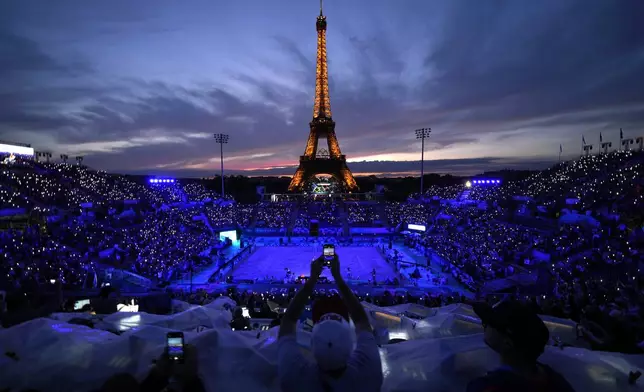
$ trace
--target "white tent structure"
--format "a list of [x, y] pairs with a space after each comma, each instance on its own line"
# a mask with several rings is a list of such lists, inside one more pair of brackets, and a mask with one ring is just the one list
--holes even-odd
[[[201, 376], [207, 391], [279, 391], [276, 366], [276, 345], [277, 327], [266, 331], [233, 331], [226, 327], [232, 315], [224, 304], [232, 304], [228, 298], [222, 298], [204, 307], [175, 303], [175, 307], [184, 310], [168, 317], [143, 313], [117, 313], [102, 317], [93, 328], [67, 323], [73, 317], [98, 317], [81, 314], [55, 314], [0, 331], [0, 348], [7, 354], [0, 357], [0, 389], [18, 390], [32, 388], [42, 391], [87, 391], [99, 388], [106, 379], [115, 373], [129, 372], [141, 380], [145, 377], [152, 363], [162, 352], [167, 331], [183, 330], [187, 341], [198, 349]], [[481, 324], [468, 305], [453, 305], [434, 309], [412, 304], [383, 308], [364, 303], [382, 344], [380, 349], [384, 375], [383, 391], [463, 391], [470, 380], [498, 366], [497, 357], [483, 342]], [[542, 359], [563, 374], [579, 392], [643, 390], [641, 385], [627, 385], [628, 372], [644, 369], [644, 357], [588, 351], [584, 349], [548, 347]], [[574, 322], [557, 319], [544, 319], [553, 333], [564, 341], [574, 340]], [[298, 340], [305, 350], [308, 346], [311, 335], [302, 328], [298, 333]], [[392, 339], [408, 340], [397, 344], [387, 344]], [[120, 335], [107, 331], [121, 331]]]

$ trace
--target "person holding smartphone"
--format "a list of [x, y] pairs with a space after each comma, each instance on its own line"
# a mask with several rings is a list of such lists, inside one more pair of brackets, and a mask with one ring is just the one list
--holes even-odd
[[[278, 375], [282, 390], [286, 392], [297, 391], [380, 391], [383, 381], [382, 366], [376, 340], [366, 312], [341, 275], [339, 257], [335, 254], [326, 260], [324, 254], [312, 262], [310, 277], [290, 303], [281, 321], [278, 339]], [[355, 335], [348, 322], [342, 314], [328, 313], [321, 315], [314, 326], [311, 338], [311, 349], [315, 362], [310, 362], [304, 356], [296, 340], [297, 323], [326, 263], [330, 269], [341, 297], [355, 326]], [[357, 344], [354, 350], [354, 340]]]
[[147, 377], [142, 383], [140, 389], [141, 392], [157, 392], [163, 390], [179, 392], [181, 391], [200, 392], [206, 391], [198, 374], [198, 355], [196, 347], [183, 343], [183, 335], [180, 331], [176, 333], [168, 333], [166, 347], [165, 351], [158, 360]]
[[184, 343], [184, 337], [182, 332], [169, 332], [166, 337], [166, 347], [163, 353], [157, 360], [145, 379], [140, 383], [129, 373], [118, 373], [109, 378], [101, 387], [100, 392], [185, 392], [204, 392], [205, 388], [198, 374], [198, 355], [196, 347]]

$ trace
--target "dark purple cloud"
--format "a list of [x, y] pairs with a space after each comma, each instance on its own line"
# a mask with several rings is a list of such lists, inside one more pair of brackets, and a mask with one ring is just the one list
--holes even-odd
[[[0, 138], [26, 142], [55, 153], [86, 154], [85, 163], [102, 169], [131, 172], [208, 173], [218, 168], [218, 149], [209, 135], [221, 132], [232, 135], [226, 148], [227, 166], [232, 170], [253, 169], [250, 174], [288, 174], [303, 150], [312, 113], [315, 44], [314, 7], [284, 0], [280, 11], [260, 7], [243, 10], [234, 4], [218, 8], [207, 2], [197, 2], [189, 7], [170, 2], [115, 3], [113, 8], [64, 2], [39, 14], [25, 2], [10, 1], [0, 7], [0, 21], [6, 28], [0, 31], [0, 100]], [[565, 144], [565, 155], [576, 154], [581, 134], [594, 141], [600, 132], [610, 138], [621, 127], [634, 136], [644, 125], [644, 90], [639, 85], [644, 76], [644, 3], [639, 1], [551, 0], [536, 2], [409, 1], [399, 10], [387, 1], [329, 5], [329, 42], [331, 103], [343, 152], [355, 160], [377, 160], [350, 164], [354, 172], [404, 173], [415, 169], [420, 147], [413, 135], [414, 128], [431, 126], [434, 131], [427, 145], [428, 170], [469, 174], [483, 170], [540, 166], [556, 157], [560, 143]]]

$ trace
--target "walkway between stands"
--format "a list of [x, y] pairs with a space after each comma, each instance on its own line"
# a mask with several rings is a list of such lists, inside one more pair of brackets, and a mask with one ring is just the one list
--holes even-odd
[[[213, 259], [213, 263], [199, 272], [195, 274], [192, 278], [192, 285], [200, 285], [207, 284], [211, 276], [217, 271], [218, 267], [217, 260]], [[223, 250], [224, 259], [227, 261], [233, 257], [240, 251], [240, 247], [238, 242]], [[187, 273], [184, 278], [174, 281], [171, 285], [171, 287], [180, 286], [191, 285], [190, 273]]]
[[440, 265], [444, 262], [435, 252], [430, 252], [431, 256], [431, 263], [429, 267], [427, 267], [427, 257], [419, 251], [408, 247], [401, 243], [394, 243], [392, 247], [407, 256], [417, 264], [431, 271], [431, 273], [438, 274], [447, 277], [447, 286], [453, 291], [460, 292], [467, 297], [473, 297], [473, 294], [465, 287], [456, 280], [451, 274], [442, 272]]

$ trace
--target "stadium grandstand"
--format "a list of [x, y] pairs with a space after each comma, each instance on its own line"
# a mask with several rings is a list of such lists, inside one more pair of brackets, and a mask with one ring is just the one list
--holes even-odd
[[[324, 244], [334, 245], [341, 264], [341, 274], [366, 310], [378, 342], [384, 380], [382, 391], [465, 390], [468, 381], [493, 367], [483, 336], [482, 322], [472, 310], [472, 303], [520, 302], [540, 315], [551, 335], [542, 360], [562, 373], [577, 390], [609, 391], [635, 388], [644, 359], [644, 154], [636, 150], [586, 156], [559, 164], [519, 180], [472, 178], [451, 186], [432, 186], [404, 202], [375, 199], [345, 199], [308, 194], [288, 201], [240, 203], [213, 190], [207, 180], [131, 177], [94, 170], [80, 163], [50, 162], [36, 154], [5, 151], [0, 163], [0, 261], [1, 315], [0, 346], [5, 353], [0, 372], [0, 390], [98, 390], [115, 375], [128, 373], [138, 380], [146, 379], [151, 363], [164, 351], [166, 332], [182, 331], [187, 342], [199, 350], [199, 376], [206, 391], [278, 391], [276, 338], [287, 307], [309, 277], [311, 260], [322, 254]], [[338, 296], [333, 274], [324, 269], [311, 296], [317, 298]], [[297, 325], [302, 350], [308, 351], [313, 317], [308, 306]]]

